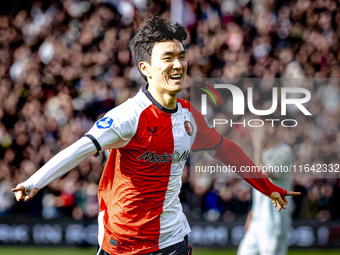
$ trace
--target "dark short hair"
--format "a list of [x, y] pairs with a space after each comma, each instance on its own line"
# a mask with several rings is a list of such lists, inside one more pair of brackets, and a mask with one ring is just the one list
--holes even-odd
[[142, 77], [147, 81], [147, 77], [143, 74], [139, 68], [139, 62], [145, 61], [151, 65], [151, 56], [153, 47], [155, 43], [165, 40], [171, 40], [175, 39], [181, 42], [187, 38], [187, 34], [184, 26], [178, 23], [175, 24], [154, 14], [145, 21], [145, 25], [140, 29], [130, 42], [129, 46], [132, 53], [133, 58]]

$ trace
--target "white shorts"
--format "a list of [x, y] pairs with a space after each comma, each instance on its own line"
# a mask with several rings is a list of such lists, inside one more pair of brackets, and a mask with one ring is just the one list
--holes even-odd
[[288, 248], [286, 235], [280, 235], [278, 236], [272, 235], [268, 232], [264, 231], [260, 231], [254, 227], [250, 226], [248, 230], [242, 240], [237, 251], [237, 255], [259, 255], [257, 254], [264, 255], [286, 255]]

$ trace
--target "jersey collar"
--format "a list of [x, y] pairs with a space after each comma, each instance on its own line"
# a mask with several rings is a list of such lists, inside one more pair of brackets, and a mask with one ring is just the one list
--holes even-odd
[[164, 112], [172, 114], [170, 113], [176, 113], [178, 109], [178, 105], [176, 103], [176, 108], [173, 109], [167, 108], [158, 103], [151, 95], [148, 91], [147, 88], [148, 88], [148, 84], [142, 87], [142, 91], [153, 104], [158, 108]]

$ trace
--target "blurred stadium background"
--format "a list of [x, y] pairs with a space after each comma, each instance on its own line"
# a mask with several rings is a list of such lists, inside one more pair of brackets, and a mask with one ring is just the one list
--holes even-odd
[[[105, 155], [87, 160], [65, 176], [54, 181], [38, 193], [34, 200], [27, 203], [16, 203], [10, 189], [29, 177], [55, 154], [78, 139], [107, 111], [134, 95], [145, 83], [139, 75], [128, 48], [128, 43], [145, 19], [153, 13], [184, 24], [189, 35], [185, 43], [188, 62], [188, 74], [186, 86], [180, 96], [189, 99], [189, 78], [248, 77], [253, 78], [274, 77], [340, 78], [340, 50], [339, 46], [340, 28], [340, 1], [308, 0], [282, 1], [274, 0], [168, 0], [161, 1], [143, 0], [94, 0], [88, 1], [64, 0], [16, 0], [0, 2], [0, 219], [0, 254], [22, 253], [22, 249], [14, 250], [13, 245], [52, 246], [95, 246], [97, 234], [96, 217], [98, 212], [97, 187], [105, 159]], [[233, 254], [243, 234], [243, 224], [251, 205], [251, 189], [237, 179], [200, 181], [191, 177], [186, 167], [183, 177], [181, 199], [184, 210], [192, 226], [191, 243], [197, 247], [226, 247]], [[300, 254], [326, 254], [325, 250], [310, 250], [310, 248], [328, 248], [327, 254], [335, 254], [340, 247], [340, 184], [339, 179], [295, 178], [293, 182], [295, 191], [303, 192], [301, 196], [294, 198], [293, 209], [294, 227], [289, 235], [290, 244]], [[304, 123], [304, 128], [296, 128], [289, 133], [282, 131], [282, 137], [294, 150], [297, 163], [339, 163], [340, 139], [339, 124], [340, 98], [339, 83], [311, 86], [312, 98], [308, 106], [313, 112], [314, 122]], [[223, 131], [225, 136], [238, 143], [248, 154], [252, 155], [251, 143], [240, 130]], [[195, 254], [216, 254], [211, 250], [196, 250]], [[266, 93], [272, 88], [258, 87], [256, 93]], [[82, 254], [93, 254], [94, 248], [81, 250]], [[77, 250], [61, 250], [66, 254], [77, 254]], [[32, 254], [39, 254], [33, 247]], [[44, 253], [52, 254], [52, 248]]]

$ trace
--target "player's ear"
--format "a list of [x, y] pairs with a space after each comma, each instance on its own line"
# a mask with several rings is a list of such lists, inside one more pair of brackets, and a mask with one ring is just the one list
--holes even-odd
[[141, 71], [146, 77], [151, 79], [152, 77], [150, 71], [151, 68], [150, 67], [149, 63], [145, 62], [146, 61], [141, 61], [139, 64], [139, 68]]

